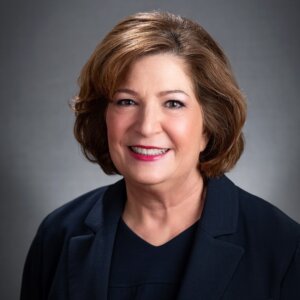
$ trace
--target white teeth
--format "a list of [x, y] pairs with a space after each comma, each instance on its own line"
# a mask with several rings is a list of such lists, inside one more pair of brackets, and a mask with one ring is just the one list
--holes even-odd
[[152, 148], [149, 149], [137, 147], [130, 147], [133, 152], [134, 150], [134, 152], [139, 154], [151, 156], [152, 154], [152, 156], [156, 155], [160, 155], [165, 153], [169, 150], [167, 148], [165, 149], [158, 149], [154, 148], [150, 149]]

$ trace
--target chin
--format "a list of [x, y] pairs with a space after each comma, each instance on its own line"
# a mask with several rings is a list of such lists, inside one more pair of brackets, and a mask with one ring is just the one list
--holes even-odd
[[137, 184], [141, 184], [146, 186], [150, 186], [157, 185], [161, 184], [167, 181], [167, 178], [161, 174], [156, 174], [159, 172], [155, 172], [155, 174], [149, 174], [149, 172], [144, 172], [141, 174], [136, 174], [133, 176], [132, 174], [128, 174], [128, 173], [123, 175], [126, 181], [130, 183]]

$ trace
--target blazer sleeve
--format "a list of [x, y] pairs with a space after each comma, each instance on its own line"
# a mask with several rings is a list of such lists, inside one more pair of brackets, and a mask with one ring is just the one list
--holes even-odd
[[281, 289], [281, 295], [280, 300], [296, 300], [300, 299], [300, 242], [299, 242], [293, 258], [293, 260], [284, 278], [283, 283]]
[[24, 266], [22, 280], [21, 293], [20, 300], [43, 300], [42, 289], [42, 240], [41, 227], [40, 227], [30, 247]]

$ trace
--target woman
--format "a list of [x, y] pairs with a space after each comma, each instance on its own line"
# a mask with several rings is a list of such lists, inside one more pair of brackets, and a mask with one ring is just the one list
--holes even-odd
[[224, 174], [234, 166], [243, 151], [243, 136], [241, 130], [245, 120], [246, 108], [244, 98], [235, 81], [227, 59], [216, 43], [204, 29], [192, 21], [167, 13], [152, 12], [136, 14], [119, 23], [98, 46], [83, 69], [80, 78], [80, 92], [74, 103], [76, 116], [75, 135], [88, 159], [99, 164], [107, 174], [121, 174], [124, 178], [115, 184], [92, 191], [63, 206], [48, 216], [41, 225], [31, 247], [24, 270], [21, 299], [73, 299], [165, 299], [244, 299], [300, 299], [300, 252], [299, 247], [300, 227], [272, 205], [244, 191], [233, 184]]

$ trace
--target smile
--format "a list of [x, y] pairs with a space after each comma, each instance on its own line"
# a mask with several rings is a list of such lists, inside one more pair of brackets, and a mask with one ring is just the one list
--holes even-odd
[[129, 147], [131, 151], [137, 154], [148, 156], [153, 156], [162, 155], [166, 153], [169, 149], [167, 148], [156, 148], [135, 146], [131, 146]]
[[133, 157], [137, 160], [140, 161], [149, 162], [153, 162], [159, 160], [167, 154], [170, 149], [168, 148], [161, 148], [149, 146], [141, 146], [138, 145], [134, 146], [129, 146], [130, 152], [132, 156]]

